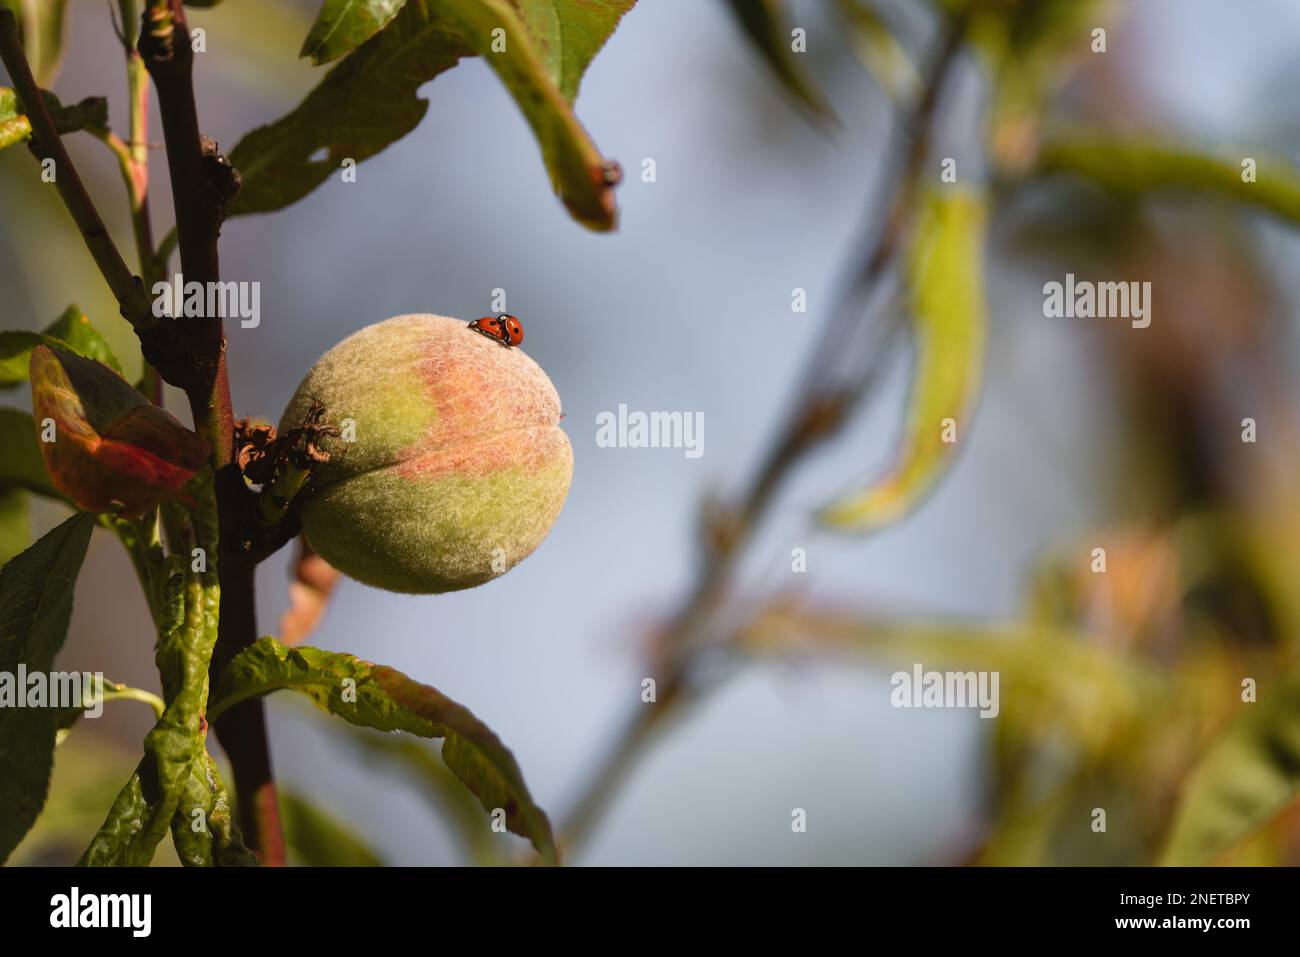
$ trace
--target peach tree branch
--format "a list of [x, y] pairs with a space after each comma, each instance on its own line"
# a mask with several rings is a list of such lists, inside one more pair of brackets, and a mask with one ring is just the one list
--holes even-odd
[[[700, 677], [712, 645], [707, 641], [734, 577], [737, 563], [785, 479], [810, 451], [837, 433], [861, 398], [878, 379], [891, 350], [877, 348], [849, 356], [849, 370], [834, 367], [847, 354], [842, 345], [855, 323], [862, 323], [866, 305], [881, 283], [895, 256], [915, 201], [930, 144], [937, 107], [967, 34], [967, 14], [959, 13], [947, 20], [918, 100], [902, 121], [900, 158], [886, 165], [887, 186], [873, 242], [832, 311], [800, 381], [793, 409], [737, 505], [706, 517], [706, 562], [700, 578], [658, 638], [653, 664], [657, 671], [656, 701], [638, 706], [582, 790], [559, 834], [569, 854], [585, 839], [646, 746], [664, 725], [664, 719], [717, 682], [719, 672]], [[882, 334], [888, 338], [895, 324], [886, 318]]]
[[[211, 441], [220, 527], [218, 566], [221, 585], [218, 634], [209, 669], [213, 687], [227, 662], [258, 638], [254, 582], [256, 565], [264, 556], [250, 548], [250, 518], [256, 504], [235, 461], [235, 425], [229, 389], [224, 331], [221, 317], [213, 316], [163, 324], [173, 334], [172, 347], [157, 356], [159, 371], [168, 382], [183, 381], [198, 432]], [[220, 280], [218, 242], [221, 226], [241, 182], [236, 170], [200, 132], [193, 88], [193, 51], [182, 0], [150, 0], [144, 10], [137, 49], [157, 92], [174, 200], [181, 268], [187, 282], [214, 283]], [[239, 822], [249, 842], [265, 864], [284, 864], [284, 845], [269, 751], [264, 706], [260, 700], [251, 699], [231, 709], [215, 723], [215, 731], [231, 763], [236, 784]]]
[[114, 243], [81, 180], [58, 134], [52, 117], [41, 95], [22, 47], [16, 19], [11, 11], [0, 9], [0, 56], [14, 84], [15, 90], [32, 127], [31, 149], [41, 159], [54, 161], [54, 183], [61, 199], [73, 218], [96, 264], [118, 303], [121, 313], [140, 334], [157, 326], [143, 283], [131, 272]]

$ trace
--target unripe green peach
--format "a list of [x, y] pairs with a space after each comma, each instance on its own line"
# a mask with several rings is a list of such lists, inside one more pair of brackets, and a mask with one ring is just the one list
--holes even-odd
[[546, 536], [563, 506], [572, 475], [572, 449], [560, 427], [560, 399], [545, 372], [517, 348], [504, 348], [455, 318], [415, 313], [396, 317], [359, 330], [323, 355], [300, 384], [281, 421], [280, 432], [307, 424], [314, 408], [323, 411], [322, 422], [342, 432], [321, 440], [331, 459], [313, 469], [309, 485], [295, 500], [308, 540], [326, 561], [358, 581], [397, 592], [438, 593], [477, 586], [503, 573], [530, 554]]

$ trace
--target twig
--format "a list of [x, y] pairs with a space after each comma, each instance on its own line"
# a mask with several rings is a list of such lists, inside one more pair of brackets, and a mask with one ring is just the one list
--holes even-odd
[[[218, 739], [229, 758], [234, 776], [239, 824], [250, 847], [256, 851], [265, 866], [283, 866], [286, 860], [284, 841], [267, 737], [265, 709], [261, 698], [250, 698], [229, 708], [213, 722]], [[224, 550], [219, 565], [221, 592], [219, 616], [219, 633], [210, 668], [210, 687], [216, 687], [217, 677], [233, 657], [255, 638], [257, 632], [254, 582], [256, 562]]]
[[[222, 178], [214, 144], [200, 136], [192, 82], [193, 52], [181, 0], [150, 0], [145, 10], [137, 47], [158, 94], [174, 201], [182, 271], [188, 280], [206, 284], [219, 281], [218, 237], [226, 203], [239, 186], [235, 175]], [[233, 417], [226, 368], [225, 339], [220, 316], [186, 319], [183, 332], [173, 323], [164, 324], [183, 348], [149, 356], [166, 380], [183, 388], [189, 399], [197, 432], [213, 441], [215, 469], [228, 464], [233, 457]]]
[[[863, 353], [844, 349], [854, 326], [863, 322], [864, 306], [877, 292], [898, 250], [918, 190], [937, 106], [965, 37], [967, 18], [959, 14], [947, 22], [919, 100], [901, 127], [903, 142], [899, 167], [886, 166], [886, 183], [902, 174], [896, 188], [884, 191], [884, 214], [866, 256], [849, 281], [808, 362], [798, 388], [793, 410], [736, 508], [722, 511], [709, 530], [705, 567], [698, 582], [664, 630], [656, 660], [659, 701], [640, 705], [580, 795], [560, 834], [569, 852], [585, 839], [644, 746], [690, 690], [694, 696], [704, 689], [691, 686], [691, 675], [732, 579], [739, 559], [783, 482], [807, 453], [837, 432], [851, 411], [879, 377], [891, 352], [877, 341], [863, 362]], [[891, 337], [897, 325], [887, 318], [879, 331], [881, 340]], [[845, 360], [859, 364], [844, 370]]]
[[71, 214], [95, 262], [118, 303], [122, 315], [139, 332], [157, 326], [142, 281], [132, 274], [114, 243], [86, 190], [56, 130], [55, 125], [33, 76], [20, 41], [16, 19], [10, 10], [0, 10], [0, 56], [13, 82], [19, 100], [33, 129], [32, 149], [40, 158], [54, 160], [55, 186], [64, 204]]
[[[222, 319], [217, 316], [165, 323], [177, 348], [146, 355], [166, 380], [185, 388], [197, 431], [211, 441], [220, 523], [219, 571], [221, 587], [218, 637], [210, 667], [210, 685], [215, 686], [227, 662], [257, 639], [254, 576], [259, 556], [248, 549], [251, 495], [234, 460], [235, 423], [230, 399]], [[193, 90], [193, 50], [181, 0], [149, 0], [144, 13], [137, 48], [157, 91], [175, 207], [181, 267], [187, 282], [219, 282], [218, 241], [221, 225], [239, 184], [238, 174], [200, 131]], [[231, 762], [237, 793], [239, 821], [247, 840], [265, 865], [283, 865], [285, 857], [276, 790], [272, 775], [263, 701], [252, 698], [228, 710], [215, 724], [216, 735]]]
[[[120, 144], [126, 149], [121, 172], [127, 187], [139, 266], [146, 290], [152, 290], [165, 274], [167, 259], [157, 255], [154, 248], [149, 203], [148, 106], [150, 84], [148, 71], [136, 47], [139, 31], [138, 5], [136, 0], [118, 0], [121, 18], [120, 26], [114, 21], [114, 28], [123, 47], [127, 68], [129, 125], [129, 142]], [[156, 405], [163, 405], [162, 380], [157, 368], [146, 362], [141, 389]]]

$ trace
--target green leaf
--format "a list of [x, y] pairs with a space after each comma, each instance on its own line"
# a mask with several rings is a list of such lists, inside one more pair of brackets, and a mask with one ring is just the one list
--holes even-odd
[[[417, 89], [469, 53], [453, 30], [432, 16], [427, 0], [410, 0], [390, 26], [333, 67], [297, 108], [274, 123], [255, 129], [243, 137], [231, 151], [230, 160], [240, 170], [243, 183], [232, 210], [235, 215], [277, 210], [301, 199], [337, 170], [345, 157], [360, 163], [412, 131], [423, 117], [429, 103], [415, 96]], [[312, 159], [319, 150], [329, 152], [325, 159]]]
[[0, 333], [0, 388], [8, 388], [29, 380], [30, 357], [33, 350], [46, 341], [41, 334], [20, 330], [7, 330]]
[[[594, 229], [614, 228], [613, 172], [582, 129], [519, 12], [506, 0], [409, 0], [390, 24], [335, 65], [295, 110], [275, 122], [249, 132], [233, 149], [229, 158], [240, 170], [244, 184], [234, 205], [233, 214], [273, 211], [298, 201], [336, 172], [345, 157], [360, 163], [410, 132], [422, 119], [429, 103], [415, 95], [422, 85], [469, 55], [484, 54], [519, 104], [538, 139], [554, 187], [574, 217]], [[552, 57], [562, 83], [576, 90], [576, 71], [595, 50], [599, 36], [590, 19], [576, 18], [578, 34], [571, 54]], [[491, 52], [496, 30], [504, 31], [507, 52]], [[611, 14], [607, 20], [610, 30], [618, 18]]]
[[[66, 636], [71, 614], [75, 582], [87, 550], [95, 518], [80, 513], [62, 523], [0, 569], [0, 674], [15, 676], [21, 663], [28, 673], [49, 673]], [[49, 707], [0, 707], [0, 863], [4, 862], [38, 817], [47, 796], [55, 743], [57, 710]]]
[[[1244, 148], [1231, 155], [1214, 156], [1189, 146], [1148, 137], [1120, 136], [1100, 132], [1071, 134], [1044, 143], [1038, 157], [1039, 174], [1068, 174], [1085, 179], [1114, 192], [1130, 196], [1150, 192], [1182, 192], [1207, 194], [1267, 211], [1293, 224], [1300, 224], [1300, 169], [1288, 159]], [[1242, 162], [1249, 157], [1256, 161], [1255, 182], [1244, 182]]]
[[183, 866], [252, 867], [261, 866], [254, 852], [244, 845], [242, 836], [234, 822], [229, 795], [223, 784], [214, 759], [204, 750], [191, 767], [190, 777], [178, 802], [172, 821], [173, 844]]
[[914, 239], [908, 253], [907, 276], [911, 298], [916, 355], [906, 431], [895, 467], [865, 489], [845, 496], [822, 510], [818, 519], [839, 531], [868, 532], [901, 520], [935, 485], [970, 428], [969, 418], [979, 391], [987, 320], [984, 305], [982, 251], [985, 217], [983, 196], [951, 186], [930, 191], [922, 198]]
[[[108, 110], [106, 97], [90, 97], [69, 106], [64, 106], [55, 95], [46, 91], [40, 91], [58, 133], [65, 134], [89, 128], [100, 129], [106, 127]], [[12, 88], [0, 87], [0, 148], [20, 144], [30, 139], [32, 134], [31, 124], [20, 104], [16, 93]]]
[[309, 57], [318, 65], [332, 61], [352, 51], [385, 27], [399, 12], [406, 0], [325, 0], [299, 54], [300, 57]]
[[16, 488], [0, 488], [0, 567], [4, 566], [8, 561], [26, 549], [30, 541], [31, 529], [27, 496], [23, 490]]
[[592, 60], [611, 35], [621, 19], [634, 5], [637, 0], [535, 0], [521, 5], [520, 14], [551, 80], [569, 104], [575, 100], [583, 75]]
[[10, 408], [0, 408], [0, 488], [21, 488], [48, 497], [62, 500], [62, 496], [52, 485], [42, 458], [32, 416], [19, 410]]
[[93, 359], [108, 366], [121, 375], [123, 370], [107, 341], [77, 305], [71, 305], [63, 314], [40, 333], [17, 330], [0, 332], [0, 388], [10, 387], [29, 380], [30, 359], [32, 351], [40, 344], [64, 348], [86, 358]]
[[280, 806], [286, 844], [303, 865], [315, 867], [383, 867], [383, 860], [348, 825], [297, 793], [281, 790]]
[[63, 56], [65, 13], [67, 4], [66, 0], [0, 0], [0, 9], [10, 9], [18, 20], [25, 53], [38, 84], [47, 87], [51, 85], [57, 75]]
[[161, 501], [185, 496], [183, 487], [208, 458], [208, 444], [163, 409], [150, 403], [119, 375], [102, 364], [56, 348], [40, 345], [33, 349], [31, 363], [33, 417], [40, 422], [52, 422], [55, 441], [41, 441], [40, 450], [52, 483], [84, 510], [141, 517]]
[[816, 89], [798, 63], [796, 54], [792, 48], [791, 30], [783, 15], [783, 4], [778, 0], [727, 0], [727, 4], [743, 29], [746, 37], [784, 89], [816, 120], [837, 122], [833, 111], [821, 93]]
[[1171, 866], [1205, 866], [1246, 840], [1292, 802], [1300, 789], [1300, 669], [1294, 668], [1275, 685], [1263, 685], [1258, 702], [1241, 704], [1242, 711], [1211, 746], [1187, 780], [1161, 864]]
[[[176, 529], [180, 544], [167, 585], [155, 659], [161, 678], [165, 712], [145, 738], [143, 759], [116, 799], [105, 821], [80, 860], [81, 865], [148, 866], [184, 799], [195, 796], [192, 780], [194, 773], [207, 774], [204, 765], [206, 725], [203, 716], [208, 697], [208, 667], [217, 632], [220, 587], [216, 567], [217, 543], [216, 506], [211, 472], [206, 468], [190, 483], [189, 490], [196, 504], [192, 510], [168, 503], [169, 524]], [[207, 572], [192, 572], [189, 556], [193, 547], [202, 547], [207, 555]]]
[[32, 134], [32, 128], [29, 120], [20, 108], [15, 90], [5, 87], [0, 87], [0, 149], [28, 141]]
[[350, 655], [307, 647], [289, 648], [266, 636], [236, 656], [225, 668], [208, 714], [211, 721], [242, 700], [287, 688], [308, 696], [318, 707], [355, 725], [386, 731], [403, 731], [427, 738], [444, 738], [442, 759], [489, 813], [504, 808], [508, 830], [530, 839], [545, 863], [555, 863], [558, 854], [548, 817], [531, 797], [515, 759], [497, 736], [468, 710], [430, 686], [421, 684], [393, 669], [372, 664]]
[[[173, 845], [183, 866], [260, 866], [256, 855], [243, 844], [242, 837], [234, 823], [229, 797], [215, 762], [205, 749], [200, 757], [191, 765], [189, 778], [179, 799], [172, 821]], [[91, 687], [81, 707], [66, 708], [60, 715], [59, 726], [63, 735], [99, 697], [104, 702], [114, 700], [133, 700], [150, 704], [159, 720], [165, 713], [165, 704], [151, 693], [106, 681], [102, 687]], [[129, 787], [132, 803], [137, 799], [134, 786], [137, 779], [133, 779]], [[138, 798], [143, 799], [142, 787]]]
[[123, 368], [106, 340], [81, 309], [74, 304], [68, 307], [63, 314], [41, 333], [46, 337], [55, 339], [77, 354], [107, 365], [120, 375], [124, 375]]
[[[437, 0], [439, 15], [457, 27], [472, 50], [486, 60], [514, 98], [536, 136], [554, 188], [574, 219], [595, 230], [611, 230], [617, 222], [613, 188], [617, 181], [616, 167], [604, 160], [573, 113], [560, 85], [567, 82], [575, 94], [579, 79], [575, 71], [588, 51], [593, 56], [598, 46], [589, 32], [585, 42], [575, 42], [572, 57], [566, 57], [562, 43], [562, 24], [540, 44], [509, 0], [477, 0], [467, 3]], [[501, 34], [504, 30], [505, 52], [494, 49]], [[606, 20], [611, 31], [618, 19]]]

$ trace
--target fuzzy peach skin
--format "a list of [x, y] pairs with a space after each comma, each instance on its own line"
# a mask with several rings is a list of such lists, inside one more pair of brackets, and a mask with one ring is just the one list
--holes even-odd
[[538, 547], [556, 521], [571, 483], [573, 458], [568, 438], [559, 427], [561, 408], [557, 391], [539, 366], [517, 348], [503, 348], [457, 318], [411, 313], [365, 327], [326, 352], [304, 378], [280, 421], [280, 432], [303, 424], [314, 402], [325, 408], [324, 421], [345, 433], [322, 442], [332, 459], [314, 469], [310, 483], [295, 501], [308, 540], [324, 559], [347, 575], [372, 586], [404, 593], [439, 593], [477, 586], [509, 570]]

